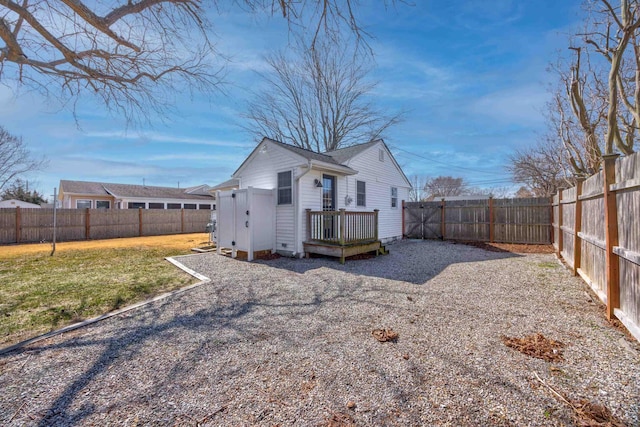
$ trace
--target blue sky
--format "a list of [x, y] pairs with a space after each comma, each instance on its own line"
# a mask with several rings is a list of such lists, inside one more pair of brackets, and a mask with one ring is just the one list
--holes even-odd
[[[543, 109], [550, 95], [546, 89], [553, 78], [546, 71], [548, 64], [567, 52], [568, 36], [580, 24], [580, 1], [520, 0], [432, 1], [415, 0], [413, 6], [401, 4], [385, 9], [380, 1], [365, 2], [359, 13], [361, 21], [374, 38], [369, 43], [376, 55], [377, 67], [372, 77], [380, 83], [371, 97], [377, 105], [392, 112], [406, 110], [405, 120], [387, 133], [384, 138], [407, 175], [462, 177], [474, 187], [509, 186], [509, 175], [504, 168], [514, 150], [534, 143], [545, 128]], [[113, 182], [167, 186], [214, 185], [227, 179], [256, 145], [254, 138], [242, 129], [242, 114], [251, 95], [250, 90], [258, 84], [256, 71], [265, 71], [264, 55], [288, 46], [289, 38], [282, 18], [251, 15], [230, 6], [221, 15], [212, 15], [218, 49], [229, 58], [224, 92], [212, 98], [176, 94], [176, 111], [166, 120], [139, 130], [127, 129], [122, 119], [111, 115], [91, 100], [81, 100], [78, 107], [79, 129], [71, 112], [34, 93], [20, 90], [15, 98], [10, 89], [0, 86], [0, 121], [9, 131], [22, 137], [32, 151], [49, 159], [49, 165], [45, 170], [25, 176], [48, 198], [61, 179]]]

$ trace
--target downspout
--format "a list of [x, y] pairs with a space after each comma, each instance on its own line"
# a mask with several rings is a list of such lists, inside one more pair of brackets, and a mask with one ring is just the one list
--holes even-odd
[[294, 202], [294, 246], [295, 254], [293, 255], [297, 255], [300, 253], [298, 245], [300, 241], [299, 236], [299, 222], [300, 208], [300, 194], [299, 183], [300, 179], [311, 171], [312, 167], [312, 161], [308, 159], [307, 169], [305, 172], [296, 177], [296, 196]]

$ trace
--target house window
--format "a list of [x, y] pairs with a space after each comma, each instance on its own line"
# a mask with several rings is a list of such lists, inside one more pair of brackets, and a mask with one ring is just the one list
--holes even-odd
[[110, 201], [107, 201], [99, 200], [97, 201], [96, 202], [96, 208], [99, 209], [110, 209]]
[[191, 209], [195, 210], [197, 207], [197, 205], [195, 204], [191, 204], [185, 203], [184, 205], [184, 209]]
[[167, 203], [167, 209], [181, 209], [181, 207], [182, 207], [180, 203]]
[[128, 208], [131, 209], [145, 209], [146, 207], [145, 203], [143, 202], [129, 202], [128, 204]]
[[90, 200], [77, 200], [76, 203], [76, 208], [79, 209], [85, 209], [89, 208], [89, 210], [92, 206], [92, 201]]
[[363, 181], [356, 181], [356, 205], [358, 206], [362, 206], [362, 207], [366, 206], [366, 183]]
[[292, 171], [287, 171], [278, 173], [278, 205], [286, 205], [292, 203]]
[[149, 205], [149, 209], [164, 209], [164, 203], [152, 202], [150, 202]]
[[398, 200], [398, 195], [397, 188], [395, 187], [391, 187], [391, 207], [396, 209]]
[[384, 151], [383, 149], [379, 149], [379, 161], [384, 162]]
[[199, 209], [202, 210], [209, 210], [211, 209], [211, 205], [209, 204], [199, 204]]

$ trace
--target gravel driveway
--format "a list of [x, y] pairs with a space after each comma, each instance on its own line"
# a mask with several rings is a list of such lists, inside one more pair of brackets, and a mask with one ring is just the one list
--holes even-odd
[[[536, 376], [570, 399], [584, 398], [607, 406], [628, 425], [640, 425], [640, 347], [606, 322], [601, 307], [590, 300], [584, 284], [559, 265], [552, 255], [520, 255], [490, 252], [472, 247], [432, 241], [404, 241], [390, 246], [391, 254], [372, 259], [347, 262], [343, 267], [334, 259], [281, 259], [249, 263], [206, 253], [178, 258], [181, 263], [211, 278], [211, 282], [184, 293], [101, 322], [0, 356], [0, 425], [312, 425], [518, 425], [572, 425], [572, 413]], [[521, 337], [538, 332], [565, 344], [563, 362], [552, 363], [527, 356], [503, 345], [501, 336]], [[396, 342], [377, 342], [370, 333], [376, 328], [391, 328], [400, 334]]]

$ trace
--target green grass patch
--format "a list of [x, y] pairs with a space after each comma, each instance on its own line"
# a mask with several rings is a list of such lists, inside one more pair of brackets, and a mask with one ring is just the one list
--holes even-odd
[[541, 262], [537, 264], [538, 267], [548, 269], [554, 269], [559, 267], [559, 264], [556, 262]]
[[173, 248], [128, 247], [122, 248], [72, 250], [57, 253], [51, 257], [47, 252], [9, 257], [0, 256], [0, 345], [4, 346], [69, 324], [123, 307], [163, 292], [179, 288], [196, 281], [167, 262], [164, 257], [185, 254], [185, 250]]

